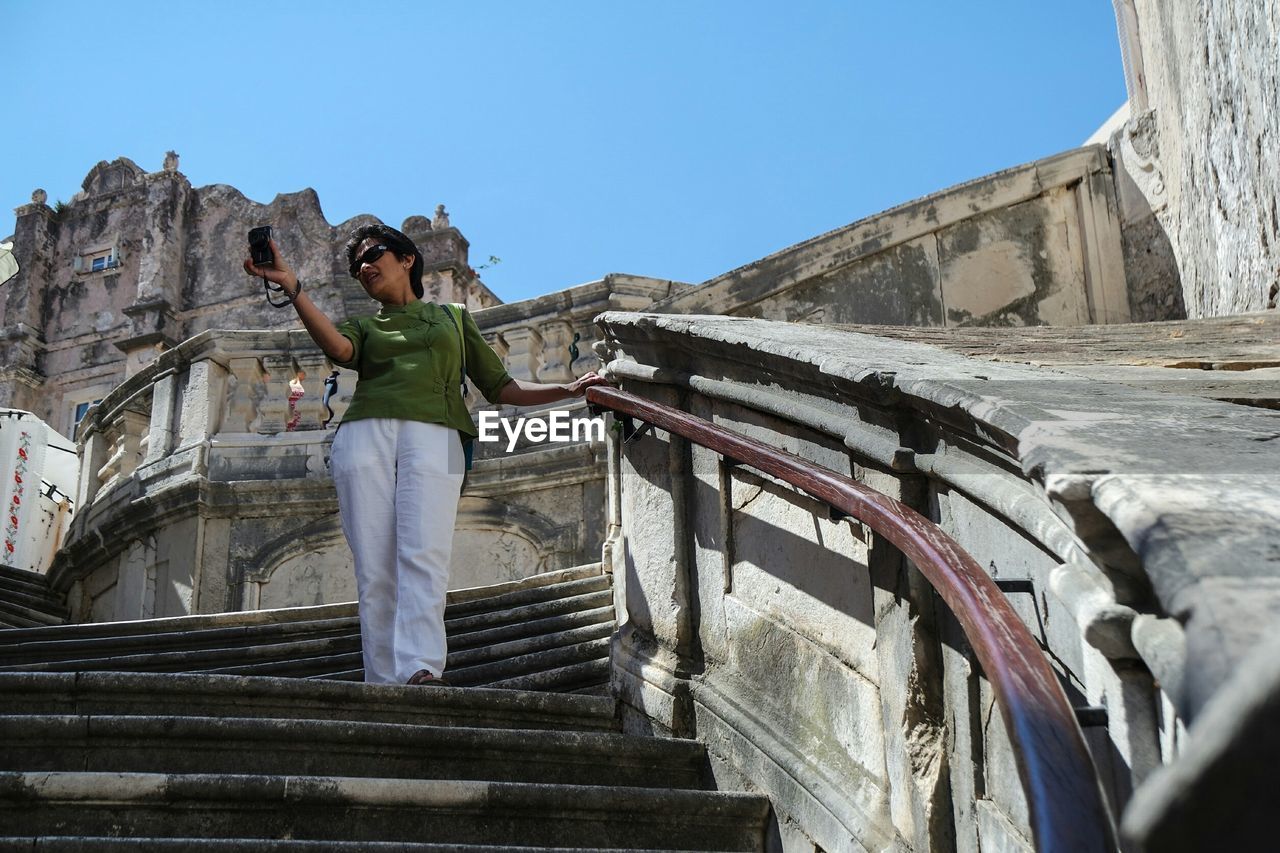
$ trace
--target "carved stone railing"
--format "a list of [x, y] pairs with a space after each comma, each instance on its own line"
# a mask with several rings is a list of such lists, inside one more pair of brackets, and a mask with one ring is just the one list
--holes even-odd
[[599, 367], [600, 362], [592, 348], [598, 332], [593, 319], [602, 312], [612, 310], [639, 310], [688, 290], [689, 286], [684, 283], [612, 273], [599, 280], [533, 299], [475, 310], [474, 317], [489, 343], [503, 359], [515, 379], [549, 383], [569, 381]]
[[[335, 569], [350, 559], [341, 550], [333, 496], [325, 464], [334, 427], [347, 407], [356, 375], [334, 367], [303, 331], [208, 331], [164, 353], [112, 391], [86, 414], [77, 431], [82, 463], [76, 517], [50, 575], [67, 594], [75, 619], [130, 618], [256, 608], [263, 605], [263, 585], [271, 579], [252, 575], [265, 554], [283, 555], [282, 543], [306, 540], [319, 565]], [[326, 430], [325, 379], [337, 371], [340, 387], [329, 403], [335, 416]], [[329, 592], [350, 598], [341, 584]], [[272, 600], [268, 604], [314, 603]]]
[[[324, 379], [337, 368], [316, 348], [306, 332], [209, 331], [165, 353], [121, 385], [90, 410], [79, 426], [77, 438], [83, 450], [79, 505], [86, 508], [106, 492], [136, 476], [148, 481], [160, 474], [170, 478], [183, 474], [208, 475], [213, 445], [297, 433], [288, 440], [295, 444], [319, 444], [325, 441]], [[348, 404], [355, 377], [353, 372], [340, 370], [340, 392], [330, 402], [337, 422]], [[290, 402], [291, 380], [301, 385], [304, 394]]]
[[986, 571], [941, 528], [901, 502], [827, 468], [670, 407], [608, 386], [588, 389], [589, 402], [622, 418], [624, 441], [633, 441], [640, 430], [655, 427], [717, 453], [728, 466], [748, 465], [819, 501], [815, 509], [829, 520], [853, 519], [900, 551], [925, 578], [955, 616], [992, 686], [1012, 747], [1029, 807], [1031, 830], [1040, 851], [1112, 853], [1116, 848], [1115, 833], [1080, 726], [1054, 671], [1027, 627]]
[[[601, 316], [608, 373], [624, 390], [673, 407], [828, 468], [909, 506], [939, 525], [985, 570], [1044, 650], [1075, 709], [1113, 814], [1125, 818], [1187, 745], [1187, 721], [1239, 689], [1233, 668], [1273, 649], [1262, 642], [1280, 611], [1273, 534], [1280, 526], [1271, 473], [1280, 465], [1274, 419], [1263, 409], [1208, 400], [1173, 387], [1135, 388], [1064, 372], [970, 358], [935, 347], [850, 331], [740, 318], [616, 313]], [[720, 457], [672, 432], [656, 429], [612, 442], [607, 563], [613, 567], [621, 628], [613, 647], [614, 683], [628, 727], [703, 739], [721, 785], [768, 791], [780, 823], [822, 849], [1029, 849], [1034, 816], [1015, 780], [1018, 761], [979, 657], [913, 565], [872, 528], [828, 513], [828, 507], [777, 479]], [[1186, 777], [1162, 790], [1171, 798]]]

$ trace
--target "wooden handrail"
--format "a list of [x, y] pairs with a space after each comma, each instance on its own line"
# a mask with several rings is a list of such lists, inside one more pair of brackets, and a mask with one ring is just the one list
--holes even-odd
[[868, 526], [900, 550], [932, 585], [957, 619], [992, 687], [1013, 747], [1030, 815], [1031, 828], [1038, 850], [1056, 853], [1116, 850], [1115, 833], [1082, 732], [1059, 681], [1029, 630], [982, 567], [937, 525], [904, 504], [820, 465], [732, 432], [684, 412], [604, 385], [587, 389], [587, 403], [648, 423], [778, 478]]

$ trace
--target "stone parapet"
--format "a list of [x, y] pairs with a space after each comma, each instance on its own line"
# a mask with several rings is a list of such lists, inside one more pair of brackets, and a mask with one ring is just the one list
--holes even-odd
[[[300, 579], [280, 577], [265, 598], [268, 603], [311, 604], [354, 597], [350, 581], [340, 571], [350, 562], [334, 515], [336, 504], [325, 466], [333, 430], [324, 427], [323, 380], [335, 369], [314, 346], [306, 332], [219, 332], [207, 331], [156, 357], [92, 407], [78, 426], [81, 472], [78, 513], [50, 577], [68, 595], [74, 619], [88, 621], [252, 609], [262, 605], [266, 583], [247, 578], [270, 555], [301, 557]], [[348, 404], [355, 375], [347, 373], [331, 402], [337, 423]], [[302, 398], [290, 402], [290, 380], [301, 382]]]
[[[609, 313], [601, 317], [607, 373], [626, 390], [665, 402], [829, 468], [908, 504], [941, 526], [990, 573], [1047, 651], [1079, 715], [1105, 790], [1117, 815], [1163, 764], [1178, 761], [1189, 723], [1241, 691], [1234, 669], [1254, 656], [1280, 614], [1280, 570], [1273, 560], [1280, 512], [1272, 471], [1280, 469], [1280, 447], [1271, 411], [1208, 399], [1201, 388], [1103, 381], [1084, 373], [976, 358], [910, 340], [742, 318]], [[872, 531], [857, 522], [829, 520], [827, 508], [784, 485], [657, 430], [611, 446], [609, 542], [623, 630], [614, 645], [615, 685], [633, 726], [705, 738], [721, 783], [764, 790], [809, 843], [840, 850], [853, 838], [866, 849], [1028, 846], [1028, 811], [992, 695], [957, 626], [913, 569]]]
[[537, 382], [565, 382], [598, 368], [600, 363], [593, 350], [597, 335], [593, 319], [603, 311], [643, 309], [688, 289], [690, 285], [673, 281], [615, 273], [598, 280], [520, 302], [504, 304], [473, 311], [476, 322], [488, 341], [503, 358], [514, 377]]
[[660, 304], [656, 310], [668, 313], [710, 313], [818, 323], [876, 323], [925, 326], [1022, 326], [1128, 322], [1130, 314], [1111, 166], [1105, 148], [1094, 145], [1025, 164], [934, 193], [803, 242], [719, 276]]

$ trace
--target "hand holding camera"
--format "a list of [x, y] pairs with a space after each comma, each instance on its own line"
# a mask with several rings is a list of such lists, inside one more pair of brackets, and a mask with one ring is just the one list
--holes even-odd
[[[280, 303], [270, 302], [277, 307], [289, 304], [301, 289], [297, 276], [282, 256], [271, 235], [271, 226], [260, 226], [250, 230], [248, 237], [250, 256], [244, 260], [244, 268], [248, 274], [261, 278], [269, 291], [283, 292], [289, 301]], [[266, 281], [275, 286], [266, 285]]]

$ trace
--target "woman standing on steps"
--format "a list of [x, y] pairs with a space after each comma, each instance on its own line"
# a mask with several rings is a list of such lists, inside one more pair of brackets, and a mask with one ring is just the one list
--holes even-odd
[[462, 369], [489, 402], [523, 406], [582, 396], [587, 388], [605, 381], [593, 372], [567, 384], [539, 384], [512, 379], [465, 310], [459, 320], [441, 305], [423, 300], [422, 258], [415, 244], [402, 232], [380, 224], [359, 227], [345, 244], [350, 273], [382, 308], [375, 314], [352, 317], [337, 327], [310, 299], [273, 241], [274, 266], [258, 266], [246, 258], [244, 269], [281, 287], [313, 340], [334, 364], [358, 371], [360, 378], [331, 450], [331, 462], [343, 530], [354, 557], [366, 683], [442, 684], [446, 655], [444, 612], [454, 523], [465, 464], [462, 440], [477, 435], [461, 393]]

